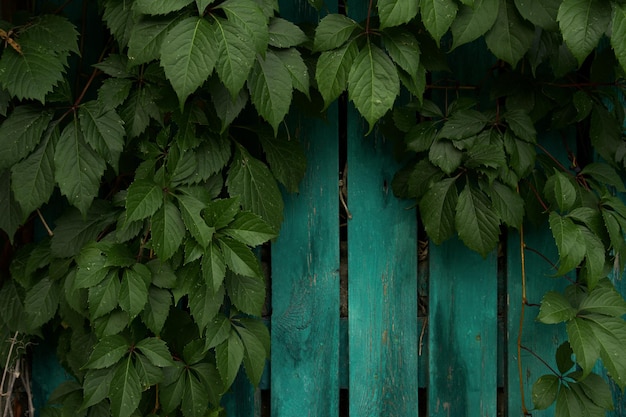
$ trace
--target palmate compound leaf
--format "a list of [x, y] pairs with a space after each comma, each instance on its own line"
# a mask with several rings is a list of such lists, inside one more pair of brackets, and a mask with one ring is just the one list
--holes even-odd
[[458, 10], [457, 4], [452, 0], [420, 0], [420, 11], [422, 16], [422, 20], [427, 30], [438, 44], [443, 35], [447, 32], [455, 18]]
[[138, 342], [135, 346], [142, 354], [146, 356], [153, 365], [160, 367], [172, 366], [173, 364], [172, 356], [167, 346], [166, 342], [161, 339], [154, 337], [148, 337]]
[[317, 83], [318, 89], [324, 100], [325, 109], [339, 97], [346, 87], [348, 82], [348, 76], [353, 63], [358, 53], [358, 47], [356, 42], [350, 42], [340, 48], [328, 51], [322, 52], [319, 57], [316, 66], [316, 72], [315, 76]]
[[285, 50], [275, 51], [275, 55], [280, 59], [291, 77], [291, 81], [293, 88], [301, 92], [310, 98], [309, 93], [309, 73], [308, 68], [303, 59], [299, 51], [295, 48], [290, 48]]
[[456, 208], [455, 223], [459, 236], [464, 243], [471, 249], [486, 257], [489, 252], [496, 247], [499, 239], [500, 229], [500, 220], [499, 216], [493, 208], [487, 196], [479, 190], [467, 184], [460, 194]]
[[[419, 2], [412, 0], [379, 0], [377, 3], [378, 12], [380, 19], [380, 23], [381, 29], [386, 27], [397, 26], [408, 22], [417, 15]], [[424, 17], [424, 22], [427, 20]]]
[[491, 28], [495, 22], [498, 14], [500, 0], [475, 0], [473, 6], [464, 5], [460, 7], [459, 11], [455, 19], [452, 23], [450, 28], [453, 36], [453, 49], [459, 46], [470, 42], [485, 34]]
[[206, 205], [203, 202], [191, 195], [185, 194], [177, 195], [178, 205], [182, 215], [183, 222], [191, 234], [202, 247], [206, 248], [209, 244], [215, 231], [214, 227], [209, 227], [204, 219], [201, 215], [201, 211], [205, 209]]
[[419, 44], [416, 38], [411, 33], [401, 29], [388, 29], [383, 34], [384, 46], [391, 59], [412, 78], [416, 78], [420, 67], [420, 53]]
[[514, 0], [517, 8], [521, 15], [535, 25], [549, 31], [555, 31], [559, 28], [556, 20], [558, 11], [561, 1], [559, 0]]
[[238, 241], [250, 246], [257, 246], [262, 244], [277, 236], [273, 228], [259, 216], [250, 212], [242, 211], [236, 215], [235, 219], [224, 229], [222, 229], [222, 232]]
[[229, 269], [236, 274], [252, 277], [261, 278], [263, 277], [258, 259], [247, 245], [237, 240], [225, 237], [219, 239], [219, 244], [224, 256], [225, 262]]
[[31, 328], [36, 329], [53, 318], [59, 305], [60, 289], [57, 281], [52, 281], [50, 278], [46, 277], [33, 286], [26, 294], [24, 302], [27, 323]]
[[163, 190], [151, 180], [147, 179], [137, 179], [129, 186], [126, 198], [126, 223], [128, 224], [136, 220], [140, 220], [152, 216], [163, 204]]
[[252, 102], [261, 116], [270, 123], [276, 135], [279, 126], [289, 109], [292, 97], [292, 87], [291, 74], [285, 66], [282, 60], [271, 50], [266, 53], [265, 58], [258, 55], [248, 79], [248, 87]]
[[626, 4], [613, 3], [613, 15], [611, 39], [611, 45], [620, 64], [625, 71], [626, 69], [626, 42], [622, 42], [626, 37]]
[[570, 50], [580, 66], [597, 45], [600, 39], [610, 25], [611, 21], [611, 4], [601, 0], [564, 0], [559, 7], [557, 18], [564, 40]]
[[534, 28], [527, 22], [521, 18], [512, 0], [500, 0], [500, 4], [497, 18], [493, 26], [485, 36], [485, 40], [489, 49], [493, 52], [496, 57], [505, 61], [514, 66], [521, 59], [531, 46], [535, 35]]
[[215, 292], [219, 290], [223, 283], [226, 273], [226, 265], [223, 252], [222, 251], [216, 242], [211, 242], [207, 247], [202, 258], [202, 274], [205, 284]]
[[122, 277], [119, 295], [119, 304], [123, 311], [127, 312], [132, 320], [143, 310], [148, 300], [148, 287], [146, 283], [151, 280], [151, 274], [148, 268], [142, 264], [137, 264], [131, 269], [125, 269]]
[[126, 339], [119, 335], [113, 335], [102, 338], [94, 347], [87, 362], [83, 367], [85, 369], [102, 369], [107, 368], [117, 363], [126, 355], [130, 347], [130, 345]]
[[436, 244], [440, 244], [454, 234], [454, 214], [458, 199], [458, 195], [455, 182], [456, 178], [446, 178], [432, 185], [421, 200], [419, 204], [420, 212], [427, 234]]
[[400, 91], [400, 84], [397, 70], [389, 56], [378, 47], [368, 42], [353, 61], [348, 77], [348, 87], [349, 97], [354, 103], [358, 111], [369, 123], [368, 133], [372, 131], [375, 123], [390, 110]]
[[164, 39], [161, 48], [161, 64], [169, 81], [176, 92], [182, 109], [188, 96], [204, 83], [213, 71], [218, 57], [218, 52], [214, 29], [204, 18], [195, 16], [183, 20], [170, 30]]
[[266, 359], [266, 351], [262, 342], [258, 339], [256, 335], [244, 327], [236, 326], [238, 327], [234, 327], [242, 341], [244, 348], [244, 355], [243, 362], [247, 376], [252, 384], [256, 387], [259, 385], [265, 367]]
[[238, 310], [254, 316], [260, 316], [265, 302], [265, 297], [266, 293], [264, 280], [262, 278], [232, 274], [227, 274], [227, 278], [225, 283], [227, 292], [231, 300]]
[[0, 126], [0, 155], [0, 170], [11, 167], [29, 154], [40, 142], [45, 131], [53, 117], [53, 113], [49, 111], [44, 111], [33, 106], [24, 105], [26, 106], [18, 106]]
[[99, 155], [86, 143], [76, 117], [73, 122], [64, 128], [59, 139], [54, 155], [55, 171], [55, 178], [62, 194], [66, 196], [69, 202], [76, 207], [85, 215], [98, 191], [100, 184], [100, 180], [106, 167], [104, 159]]
[[274, 178], [268, 168], [264, 163], [253, 157], [242, 146], [237, 146], [237, 150], [232, 164], [228, 173], [226, 184], [230, 195], [239, 196], [243, 208], [259, 215], [271, 225], [275, 230], [279, 230], [283, 217], [283, 213], [284, 203], [279, 189]]

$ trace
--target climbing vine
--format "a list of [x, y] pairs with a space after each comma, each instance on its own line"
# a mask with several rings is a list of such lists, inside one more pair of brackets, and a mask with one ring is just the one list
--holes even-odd
[[[321, 0], [309, 0], [313, 23], [294, 22], [281, 15], [278, 0], [98, 0], [97, 11], [104, 35], [92, 40], [64, 14], [71, 0], [57, 7], [27, 10], [0, 24], [3, 46], [0, 61], [0, 227], [8, 238], [5, 250], [13, 261], [3, 273], [0, 291], [0, 335], [20, 335], [22, 345], [45, 334], [58, 339], [60, 360], [76, 379], [57, 389], [49, 415], [182, 415], [186, 417], [221, 415], [220, 401], [242, 366], [251, 382], [258, 386], [269, 352], [269, 333], [261, 318], [265, 300], [265, 276], [254, 248], [278, 236], [284, 205], [279, 186], [295, 193], [306, 168], [304, 153], [285, 119], [296, 101], [318, 114], [345, 93], [370, 127], [398, 143], [405, 165], [396, 175], [392, 187], [397, 196], [416, 200], [428, 238], [438, 244], [455, 235], [483, 257], [495, 249], [505, 227], [522, 231], [525, 221], [549, 227], [560, 256], [553, 273], [570, 284], [563, 292], [551, 291], [544, 295], [537, 319], [546, 324], [564, 323], [568, 339], [556, 352], [557, 370], [549, 367], [533, 386], [532, 401], [537, 410], [555, 403], [558, 416], [601, 415], [612, 406], [609, 387], [593, 370], [599, 358], [617, 386], [626, 387], [626, 303], [609, 278], [621, 276], [626, 258], [626, 207], [621, 198], [625, 165], [624, 102], [626, 55], [626, 6], [621, 0], [369, 0], [363, 22], [352, 18], [350, 1], [336, 14]], [[468, 86], [448, 63], [446, 54], [478, 42], [487, 46], [491, 61], [481, 82]], [[1, 364], [15, 359], [1, 349]], [[36, 226], [42, 238], [28, 237]]]

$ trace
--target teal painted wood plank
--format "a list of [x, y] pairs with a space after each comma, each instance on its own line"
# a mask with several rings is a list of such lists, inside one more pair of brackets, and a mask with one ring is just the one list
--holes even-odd
[[438, 246], [431, 244], [429, 250], [430, 261], [429, 324], [429, 404], [429, 416], [480, 417], [496, 417], [497, 393], [497, 265], [496, 253], [492, 253], [485, 259], [465, 247], [460, 241], [453, 239]]
[[417, 292], [417, 230], [415, 209], [409, 210], [410, 202], [396, 199], [390, 187], [391, 181], [398, 166], [393, 158], [390, 144], [375, 134], [364, 137], [365, 125], [352, 107], [348, 119], [348, 205], [353, 217], [348, 222], [348, 315], [350, 375], [349, 402], [351, 415], [362, 417], [379, 416], [416, 416], [418, 408], [418, 343]]
[[333, 416], [338, 414], [339, 382], [338, 364], [339, 350], [339, 265], [338, 148], [336, 114], [330, 110], [328, 124], [320, 121], [302, 121], [300, 126], [301, 138], [307, 150], [307, 172], [297, 194], [285, 195], [285, 218], [279, 238], [272, 246], [272, 305], [271, 405], [273, 417], [294, 416]]
[[261, 411], [260, 391], [255, 389], [248, 380], [243, 369], [241, 369], [229, 391], [222, 399], [222, 405], [226, 410], [229, 417], [261, 417]]
[[[508, 408], [510, 416], [520, 416], [522, 411], [522, 403], [518, 365], [518, 357], [522, 359], [522, 382], [526, 409], [532, 409], [531, 389], [533, 384], [541, 375], [551, 373], [549, 369], [527, 350], [522, 350], [519, 357], [517, 349], [522, 303], [522, 286], [520, 240], [519, 234], [511, 233], [508, 244], [508, 280], [507, 284], [508, 294], [508, 313], [507, 317], [508, 337], [507, 345], [508, 351]], [[563, 279], [552, 278], [555, 272], [549, 263], [534, 251], [540, 252], [554, 263], [558, 260], [558, 254], [551, 234], [546, 224], [540, 228], [534, 228], [527, 225], [524, 236], [525, 246], [534, 250], [525, 250], [526, 266], [526, 294], [528, 302], [532, 304], [539, 304], [546, 291], [564, 289]], [[549, 364], [556, 369], [554, 356], [557, 348], [565, 339], [564, 326], [548, 325], [537, 322], [535, 319], [539, 311], [538, 307], [525, 306], [521, 345], [543, 358]], [[546, 410], [533, 410], [533, 417], [549, 417], [554, 415], [554, 405]]]
[[[339, 336], [340, 306], [339, 271], [338, 136], [337, 105], [329, 107], [326, 121], [301, 116], [290, 121], [291, 128], [295, 127], [306, 150], [307, 170], [298, 193], [285, 195], [285, 219], [278, 239], [272, 246], [272, 311], [271, 334], [272, 344], [271, 365], [271, 413], [272, 417], [337, 416], [339, 408]], [[298, 20], [317, 20], [319, 17], [305, 0], [280, 2], [282, 16]]]

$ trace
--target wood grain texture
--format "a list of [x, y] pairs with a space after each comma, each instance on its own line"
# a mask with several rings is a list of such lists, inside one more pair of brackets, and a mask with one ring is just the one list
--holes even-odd
[[[297, 193], [285, 195], [285, 217], [279, 237], [272, 247], [272, 298], [271, 417], [337, 416], [339, 408], [339, 325], [340, 321], [339, 274], [338, 136], [337, 105], [329, 107], [326, 120], [308, 118], [304, 116], [292, 118], [290, 123], [304, 147], [307, 158], [307, 171]], [[286, 0], [280, 2], [282, 16], [298, 21], [319, 18], [306, 0]]]
[[465, 247], [463, 243], [454, 238], [438, 246], [431, 244], [429, 249], [430, 261], [429, 324], [429, 416], [480, 417], [496, 417], [497, 393], [497, 261], [494, 251], [485, 259]]
[[394, 198], [390, 185], [397, 166], [392, 156], [390, 144], [374, 134], [364, 137], [365, 124], [355, 110], [350, 109], [348, 119], [348, 204], [353, 217], [348, 222], [348, 280], [350, 384], [350, 414], [361, 417], [380, 416], [416, 416], [418, 408], [418, 335], [417, 302], [417, 232], [415, 211], [407, 209], [412, 203]]
[[228, 416], [241, 417], [261, 417], [260, 409], [261, 411], [260, 391], [254, 389], [248, 380], [242, 367], [230, 390], [222, 399], [222, 406], [226, 409]]

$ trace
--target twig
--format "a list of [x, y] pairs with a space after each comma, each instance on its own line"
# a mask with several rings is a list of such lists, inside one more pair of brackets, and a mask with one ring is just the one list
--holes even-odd
[[4, 396], [5, 395], [4, 390], [4, 386], [9, 367], [10, 360], [12, 355], [13, 349], [15, 345], [17, 340], [18, 332], [16, 331], [13, 337], [14, 338], [9, 339], [11, 342], [4, 369], [2, 379], [0, 383], [0, 396]]
[[528, 352], [532, 355], [542, 363], [555, 375], [560, 378], [561, 378], [561, 374], [559, 373], [553, 368], [541, 357], [536, 353], [529, 348], [525, 346], [521, 346], [521, 350], [522, 349]]
[[20, 376], [22, 380], [22, 384], [25, 392], [27, 396], [28, 406], [28, 416], [35, 416], [35, 408], [33, 402], [33, 398], [31, 389], [30, 378], [30, 374], [28, 368], [24, 367], [23, 371], [22, 371]]
[[[525, 309], [527, 300], [526, 297], [526, 279], [525, 256], [525, 245], [523, 224], [520, 227], [520, 254], [521, 270], [522, 292], [522, 297], [517, 344], [517, 352], [518, 372], [521, 400], [522, 414], [527, 415], [529, 414], [525, 404], [525, 396], [523, 380], [523, 372], [521, 356], [522, 344], [521, 345], [524, 321]], [[519, 186], [517, 190], [519, 192]]]
[[36, 211], [43, 225], [47, 232], [47, 234], [51, 237], [55, 235], [47, 223], [45, 219], [39, 209], [36, 210]]

